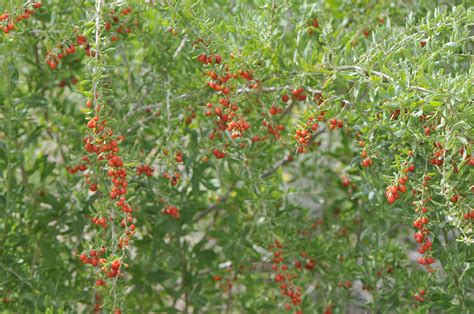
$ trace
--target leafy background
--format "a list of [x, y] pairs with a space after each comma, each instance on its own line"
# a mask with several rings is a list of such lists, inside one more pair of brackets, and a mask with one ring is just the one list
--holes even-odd
[[[104, 11], [131, 6], [136, 21], [131, 33], [115, 43], [103, 32], [105, 84], [112, 127], [125, 136], [124, 149], [131, 175], [138, 164], [147, 163], [157, 168], [154, 177], [132, 177], [130, 187], [138, 232], [130, 246], [129, 267], [121, 280], [121, 305], [125, 313], [167, 312], [230, 313], [284, 312], [285, 303], [275, 282], [268, 246], [278, 238], [289, 261], [301, 258], [302, 251], [316, 261], [316, 268], [299, 272], [298, 283], [304, 290], [303, 311], [321, 313], [331, 305], [334, 312], [362, 311], [381, 312], [436, 312], [466, 313], [473, 307], [472, 222], [463, 220], [463, 214], [472, 210], [472, 178], [470, 164], [473, 118], [472, 89], [473, 13], [467, 1], [266, 1], [137, 1], [106, 1]], [[14, 31], [1, 37], [0, 134], [0, 293], [3, 312], [91, 312], [95, 293], [93, 270], [81, 264], [77, 254], [98, 244], [90, 220], [97, 195], [90, 194], [79, 175], [70, 175], [65, 168], [78, 163], [84, 154], [82, 139], [86, 130], [83, 107], [91, 88], [91, 65], [83, 50], [66, 58], [53, 72], [44, 61], [47, 52], [81, 33], [92, 36], [95, 3], [91, 1], [42, 1], [43, 7], [27, 21], [19, 22]], [[261, 82], [262, 90], [250, 91], [241, 80], [233, 97], [252, 126], [251, 135], [265, 135], [261, 114], [285, 127], [281, 139], [251, 143], [250, 138], [209, 140], [215, 121], [205, 115], [207, 102], [218, 102], [218, 95], [207, 86], [206, 67], [195, 60], [199, 54], [219, 53], [232, 71], [251, 71]], [[417, 217], [409, 193], [391, 206], [384, 200], [385, 187], [393, 183], [408, 159], [417, 168], [410, 176], [410, 187], [421, 186], [424, 175], [430, 174], [430, 221], [436, 272], [430, 274], [418, 264], [412, 224]], [[344, 120], [345, 128], [332, 131], [325, 124], [306, 154], [297, 154], [294, 133], [319, 108], [312, 99], [282, 103], [280, 96], [302, 85], [309, 91], [323, 91], [326, 116]], [[369, 168], [361, 167], [359, 140], [364, 140], [375, 164]], [[428, 164], [438, 140], [446, 150], [442, 166]], [[162, 214], [167, 203], [179, 207], [182, 216], [178, 221]], [[173, 187], [161, 174], [166, 171], [182, 173], [181, 183]], [[27, 3], [0, 2], [0, 12], [14, 12]], [[233, 286], [229, 293], [213, 278], [216, 274], [230, 280]], [[412, 295], [424, 287], [429, 292], [424, 303], [415, 302]], [[426, 137], [420, 115], [427, 115], [434, 132]], [[287, 109], [284, 114], [269, 118], [267, 111], [274, 105]], [[227, 142], [226, 158], [216, 159], [211, 152], [216, 146], [222, 149]], [[173, 154], [182, 150], [185, 162], [177, 166]], [[308, 22], [317, 17], [320, 26], [308, 33]], [[337, 283], [349, 280], [352, 289], [339, 288]], [[462, 196], [456, 205], [449, 201], [454, 192]], [[340, 184], [344, 176], [351, 178], [349, 188]], [[391, 119], [395, 109], [400, 109], [399, 119]], [[199, 38], [209, 45], [192, 45]]]

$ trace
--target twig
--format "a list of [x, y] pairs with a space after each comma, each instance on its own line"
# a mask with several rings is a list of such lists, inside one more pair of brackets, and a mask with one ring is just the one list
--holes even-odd
[[[167, 118], [167, 137], [171, 136], [170, 135], [171, 125], [171, 116], [170, 99], [170, 93], [169, 86], [166, 95], [166, 100]], [[169, 79], [168, 82], [169, 84]]]
[[354, 70], [363, 73], [364, 75], [369, 77], [371, 73], [372, 74], [373, 74], [380, 77], [389, 82], [392, 82], [393, 80], [394, 79], [384, 73], [372, 70], [370, 72], [367, 70], [362, 68], [362, 67], [353, 65], [355, 66], [339, 66], [333, 69], [339, 71]]
[[278, 86], [276, 87], [265, 87], [253, 89], [247, 88], [240, 88], [236, 90], [236, 94], [249, 94], [266, 93], [270, 93], [279, 91], [290, 88], [290, 86]]
[[279, 168], [285, 165], [290, 162], [290, 158], [289, 160], [288, 157], [285, 158], [273, 164], [271, 168], [266, 171], [261, 175], [260, 174], [260, 179], [265, 179], [269, 177]]
[[199, 212], [194, 218], [194, 222], [196, 222], [200, 220], [209, 214], [213, 211], [218, 209], [221, 206], [219, 205], [225, 204], [228, 199], [228, 196], [223, 196], [225, 197], [220, 198], [220, 200], [216, 203], [213, 204], [204, 210]]
[[[96, 0], [96, 13], [95, 34], [95, 57], [97, 61], [98, 63], [99, 61], [99, 50], [100, 18], [100, 13], [102, 2], [102, 0]], [[94, 67], [93, 70], [94, 75], [93, 82], [93, 99], [95, 107], [97, 107], [97, 81], [95, 78], [95, 76], [97, 72], [97, 67]]]
[[175, 60], [180, 52], [182, 50], [186, 43], [188, 39], [188, 35], [186, 34], [181, 41], [181, 42], [177, 49], [173, 55], [173, 60]]
[[[381, 78], [387, 82], [395, 82], [395, 79], [388, 75], [379, 71], [371, 70], [370, 71], [359, 66], [353, 65], [349, 65], [345, 66], [340, 66], [333, 68], [333, 70], [340, 71], [355, 71], [360, 73], [366, 76], [366, 77], [370, 77], [371, 75], [372, 74]], [[431, 91], [427, 89], [419, 86], [415, 86], [409, 85], [408, 88], [416, 90], [421, 92], [428, 93]]]

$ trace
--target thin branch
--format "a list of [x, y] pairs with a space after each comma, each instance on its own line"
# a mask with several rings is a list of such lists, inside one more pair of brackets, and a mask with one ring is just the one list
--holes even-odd
[[197, 213], [195, 217], [194, 218], [194, 222], [196, 222], [200, 220], [215, 210], [219, 209], [220, 206], [224, 204], [225, 204], [228, 199], [228, 196], [223, 196], [225, 197], [220, 198], [220, 200], [216, 203], [213, 204], [204, 210]]
[[175, 60], [180, 52], [184, 47], [188, 39], [188, 35], [186, 34], [181, 41], [181, 42], [177, 49], [173, 55], [173, 60]]
[[[372, 70], [370, 70], [370, 71], [359, 66], [353, 65], [349, 65], [345, 66], [340, 66], [333, 68], [333, 70], [340, 71], [355, 71], [360, 73], [366, 76], [366, 77], [370, 77], [372, 74], [381, 78], [386, 82], [395, 82], [394, 78], [384, 73], [378, 71]], [[428, 93], [431, 91], [427, 89], [419, 86], [411, 86], [411, 85], [407, 87], [421, 92]]]
[[[169, 87], [166, 94], [166, 100], [167, 118], [167, 134], [168, 138], [170, 136], [171, 124], [171, 114], [170, 97], [170, 92]], [[169, 84], [169, 80], [168, 78], [168, 82]]]
[[[99, 57], [99, 48], [100, 26], [100, 13], [102, 2], [102, 0], [97, 0], [96, 3], [96, 12], [95, 33], [95, 57], [98, 63]], [[97, 67], [94, 67], [93, 70], [94, 75], [93, 80], [93, 99], [95, 107], [97, 107], [97, 81], [95, 78], [95, 76], [97, 72]]]
[[393, 82], [393, 78], [392, 78], [386, 74], [384, 74], [384, 73], [372, 70], [370, 71], [367, 70], [362, 68], [363, 67], [352, 65], [354, 66], [339, 66], [333, 69], [339, 71], [354, 70], [363, 74], [368, 77], [370, 77], [371, 74], [373, 74], [389, 82]]
[[289, 86], [279, 86], [275, 87], [265, 87], [253, 89], [247, 88], [240, 88], [236, 90], [236, 94], [249, 94], [266, 93], [270, 93], [280, 91], [282, 90], [292, 88]]
[[261, 175], [260, 174], [260, 179], [265, 179], [271, 176], [276, 170], [290, 162], [290, 159], [287, 157], [273, 164], [271, 168], [266, 171]]

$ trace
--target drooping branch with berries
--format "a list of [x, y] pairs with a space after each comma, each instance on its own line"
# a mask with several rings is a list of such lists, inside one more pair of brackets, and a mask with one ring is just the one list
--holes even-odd
[[84, 157], [81, 171], [86, 171], [84, 176], [90, 192], [96, 196], [91, 208], [92, 222], [96, 230], [90, 232], [94, 234], [93, 240], [85, 246], [91, 247], [81, 253], [79, 257], [84, 264], [90, 264], [95, 270], [97, 278], [95, 282], [97, 293], [102, 296], [104, 303], [96, 303], [95, 311], [99, 312], [103, 309], [112, 310], [116, 313], [121, 313], [120, 295], [124, 293], [118, 281], [123, 277], [127, 263], [127, 248], [130, 239], [135, 233], [135, 228], [132, 208], [128, 201], [128, 178], [129, 172], [125, 163], [126, 153], [122, 151], [121, 145], [125, 140], [124, 136], [116, 133], [114, 129], [115, 122], [113, 121], [111, 101], [108, 96], [107, 81], [107, 62], [108, 56], [103, 42], [104, 34], [110, 27], [104, 26], [102, 18], [105, 10], [103, 0], [96, 0], [95, 11], [94, 37], [87, 49], [91, 50], [91, 57], [87, 63], [90, 73], [89, 83], [92, 87], [90, 91], [83, 93], [89, 98], [83, 111], [86, 116], [86, 134], [83, 142], [86, 153]]
[[394, 0], [389, 4], [374, 0], [335, 1], [84, 1], [80, 4], [69, 1], [6, 1], [0, 4], [0, 72], [5, 84], [0, 84], [0, 209], [0, 287], [0, 312], [187, 313], [246, 313], [443, 312], [464, 313], [472, 307], [473, 223], [472, 192], [472, 93], [471, 74], [472, 10], [464, 0], [454, 4], [429, 1]]

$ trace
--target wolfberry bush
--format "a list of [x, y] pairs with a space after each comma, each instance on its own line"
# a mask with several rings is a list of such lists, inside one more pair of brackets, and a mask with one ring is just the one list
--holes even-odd
[[233, 1], [173, 0], [149, 1], [69, 0], [4, 1], [0, 2], [0, 75], [0, 312], [5, 313], [470, 313], [474, 308], [473, 208], [472, 153], [474, 114], [472, 65], [474, 13], [468, 1], [398, 0], [325, 0], [305, 1], [243, 0]]

